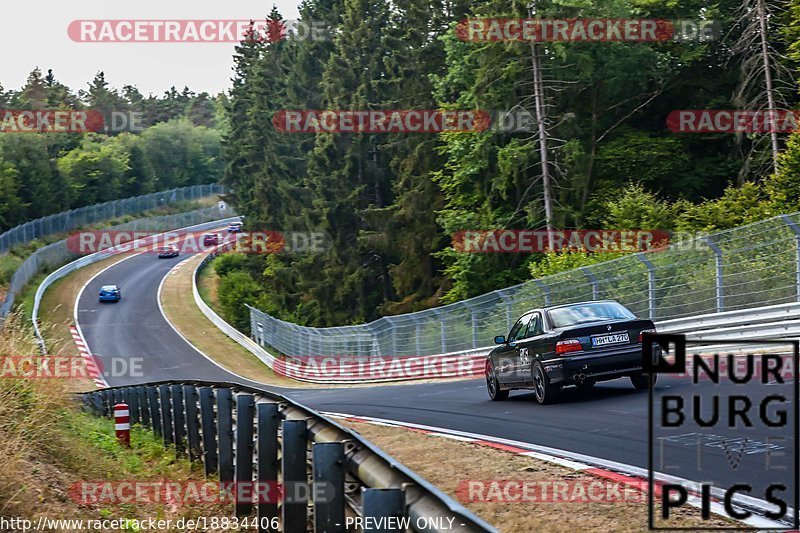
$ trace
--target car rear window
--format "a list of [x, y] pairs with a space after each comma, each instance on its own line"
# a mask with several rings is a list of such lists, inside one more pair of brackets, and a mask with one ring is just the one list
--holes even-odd
[[553, 326], [557, 328], [570, 326], [583, 323], [595, 322], [605, 320], [632, 319], [637, 318], [632, 313], [623, 306], [615, 302], [594, 302], [561, 307], [549, 310], [548, 314]]

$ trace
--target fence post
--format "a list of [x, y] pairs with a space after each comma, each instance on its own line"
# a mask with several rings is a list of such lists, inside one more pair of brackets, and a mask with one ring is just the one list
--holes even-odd
[[196, 461], [202, 458], [200, 443], [197, 403], [197, 390], [194, 386], [188, 385], [183, 386], [183, 394], [185, 405], [186, 423], [188, 447], [188, 452], [190, 461]]
[[199, 388], [202, 434], [202, 441], [205, 475], [210, 476], [217, 472], [218, 458], [217, 454], [216, 427], [214, 407], [214, 393], [212, 388], [208, 387]]
[[505, 290], [502, 289], [497, 291], [501, 299], [505, 303], [506, 313], [506, 320], [507, 324], [506, 331], [510, 331], [513, 324], [513, 308], [512, 310], [513, 302], [512, 297], [505, 293]]
[[140, 414], [137, 388], [127, 388], [128, 403], [130, 412], [130, 423], [131, 425], [140, 423]]
[[171, 386], [171, 394], [174, 428], [174, 441], [176, 456], [180, 456], [184, 454], [186, 450], [185, 445], [185, 414], [183, 398], [183, 390], [182, 385], [175, 384]]
[[321, 442], [312, 444], [312, 460], [314, 507], [314, 533], [332, 533], [345, 532], [345, 500], [344, 496], [345, 482], [344, 457], [344, 442]]
[[148, 399], [150, 416], [152, 423], [152, 430], [157, 436], [161, 436], [162, 432], [160, 412], [157, 394], [157, 388], [154, 386], [146, 386], [146, 394]]
[[412, 319], [414, 323], [415, 329], [415, 355], [420, 357], [421, 353], [421, 327], [417, 316], [415, 314]]
[[477, 316], [474, 305], [468, 300], [464, 300], [463, 302], [465, 306], [468, 310], [470, 314], [471, 319], [472, 341], [472, 348], [474, 349], [478, 348], [479, 342], [479, 336], [478, 329], [479, 331]]
[[441, 339], [441, 354], [447, 353], [446, 336], [446, 315], [441, 309], [433, 308], [433, 313], [440, 325]]
[[[399, 488], [365, 488], [362, 493], [363, 511], [363, 516], [365, 519], [370, 518], [374, 519], [372, 523], [380, 523], [380, 518], [394, 518], [399, 519], [405, 517], [406, 513], [403, 489]], [[389, 520], [385, 520], [386, 526], [369, 530], [375, 533], [389, 533], [395, 529], [388, 526]]]
[[[257, 477], [259, 484], [264, 484], [277, 489], [278, 473], [278, 428], [279, 412], [277, 403], [259, 402], [257, 407]], [[270, 533], [274, 529], [270, 525], [273, 520], [278, 517], [277, 501], [267, 501], [259, 500], [257, 507], [257, 515], [259, 519], [259, 533]], [[270, 491], [271, 496], [276, 492]]]
[[545, 283], [538, 279], [534, 279], [533, 282], [543, 291], [544, 295], [545, 302], [545, 306], [551, 306], [551, 295], [550, 288]]
[[172, 418], [169, 385], [164, 384], [158, 386], [160, 405], [162, 428], [162, 435], [165, 446], [173, 443], [174, 438]]
[[796, 255], [795, 265], [796, 269], [796, 300], [800, 303], [800, 227], [787, 215], [785, 214], [780, 217], [787, 225], [795, 235]]
[[217, 438], [219, 459], [218, 464], [219, 480], [222, 482], [229, 482], [234, 480], [233, 445], [232, 412], [232, 393], [231, 389], [225, 388], [216, 389], [217, 413]]
[[599, 288], [596, 276], [594, 274], [588, 267], [581, 267], [581, 270], [589, 280], [592, 288], [592, 300], [599, 300]]
[[138, 386], [134, 388], [137, 397], [137, 401], [140, 407], [140, 423], [144, 426], [152, 428], [152, 423], [149, 412], [148, 404], [145, 387]]
[[646, 267], [648, 270], [648, 317], [652, 320], [656, 318], [656, 288], [655, 269], [653, 264], [646, 258], [642, 252], [640, 252], [635, 255]]
[[725, 307], [724, 302], [723, 272], [722, 251], [713, 241], [711, 237], [705, 237], [703, 240], [712, 250], [715, 256], [715, 267], [716, 273], [715, 277], [716, 295], [716, 302], [717, 312], [723, 312]]
[[247, 494], [259, 497], [260, 491], [251, 490], [253, 483], [253, 453], [254, 397], [250, 394], [236, 394], [236, 443], [235, 466], [235, 513], [237, 517], [248, 516], [252, 511], [252, 500], [242, 498], [243, 491], [239, 488], [239, 483], [245, 483], [244, 487]]
[[102, 415], [105, 417], [109, 417], [113, 415], [111, 408], [113, 404], [113, 398], [112, 391], [105, 389], [101, 391], [102, 405]]
[[307, 526], [307, 507], [308, 495], [305, 487], [308, 482], [306, 468], [307, 445], [308, 437], [306, 420], [282, 420], [282, 466], [284, 499], [282, 507], [282, 522], [284, 531], [305, 531]]

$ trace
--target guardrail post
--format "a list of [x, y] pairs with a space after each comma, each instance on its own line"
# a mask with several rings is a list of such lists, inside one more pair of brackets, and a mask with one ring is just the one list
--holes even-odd
[[477, 315], [475, 308], [468, 300], [464, 300], [463, 302], [465, 306], [468, 310], [470, 314], [471, 319], [472, 341], [472, 348], [474, 349], [478, 348], [479, 344], [479, 329]]
[[501, 290], [496, 291], [505, 305], [506, 313], [506, 331], [510, 331], [513, 324], [513, 302], [512, 298], [501, 289]]
[[346, 531], [345, 522], [345, 501], [344, 494], [345, 480], [344, 457], [344, 442], [321, 442], [312, 444], [313, 499], [314, 511], [314, 533], [337, 533]]
[[[257, 475], [258, 483], [277, 488], [278, 472], [278, 434], [279, 412], [277, 403], [259, 402], [257, 406]], [[257, 515], [259, 519], [259, 533], [272, 533], [271, 523], [278, 515], [277, 501], [269, 501], [259, 500], [257, 507]], [[275, 494], [271, 490], [270, 495]]]
[[234, 480], [233, 443], [232, 414], [232, 393], [231, 389], [225, 388], [216, 389], [217, 413], [217, 436], [219, 460], [218, 464], [219, 480], [222, 482], [229, 482]]
[[442, 354], [447, 353], [446, 334], [446, 314], [439, 309], [434, 308], [432, 311], [440, 325], [440, 330], [441, 342], [440, 349]]
[[580, 267], [581, 270], [588, 279], [592, 288], [592, 300], [599, 300], [599, 287], [596, 276], [594, 274], [588, 267]]
[[161, 436], [161, 422], [160, 411], [158, 402], [157, 389], [155, 386], [146, 386], [146, 393], [148, 400], [149, 408], [152, 424], [152, 430], [157, 436]]
[[174, 438], [170, 397], [170, 390], [169, 385], [159, 385], [158, 390], [162, 427], [162, 435], [165, 446], [173, 443]]
[[[235, 513], [237, 517], [248, 516], [252, 511], [252, 504], [251, 495], [260, 498], [260, 492], [253, 489], [253, 455], [254, 397], [250, 394], [236, 394], [236, 443], [235, 466], [235, 503]], [[240, 490], [240, 483], [244, 483], [244, 491]], [[248, 497], [243, 499], [242, 494], [246, 491]]]
[[545, 283], [538, 279], [534, 279], [533, 282], [542, 290], [544, 294], [545, 306], [551, 305], [551, 295], [550, 288]]
[[637, 259], [643, 263], [648, 270], [648, 317], [652, 320], [656, 318], [656, 282], [654, 265], [646, 258], [642, 252], [636, 254]]
[[[403, 489], [397, 488], [364, 488], [362, 496], [363, 516], [365, 519], [370, 518], [375, 519], [371, 522], [376, 524], [380, 523], [379, 518], [390, 518], [394, 517], [398, 519], [405, 517], [406, 513]], [[379, 527], [371, 529], [371, 533], [390, 533], [397, 529], [389, 526], [389, 522], [387, 519], [385, 527]]]
[[102, 415], [105, 417], [111, 417], [111, 406], [113, 406], [113, 398], [112, 391], [106, 389], [106, 390], [101, 391], [102, 403]]
[[705, 237], [703, 240], [712, 250], [715, 256], [715, 267], [716, 273], [715, 277], [716, 295], [716, 302], [717, 312], [723, 312], [725, 307], [724, 302], [723, 272], [722, 251], [713, 241], [711, 237]]
[[139, 386], [134, 388], [137, 399], [137, 403], [139, 404], [140, 414], [140, 424], [145, 427], [152, 428], [152, 423], [150, 419], [148, 404], [145, 387]]
[[307, 521], [308, 483], [306, 467], [308, 434], [306, 420], [282, 420], [282, 470], [284, 498], [282, 509], [282, 523], [284, 531], [305, 531], [307, 527]]
[[177, 384], [171, 386], [171, 391], [172, 407], [174, 426], [174, 442], [176, 454], [178, 457], [184, 454], [186, 450], [185, 445], [185, 411], [183, 399], [183, 390], [181, 385]]
[[413, 316], [412, 320], [414, 321], [415, 333], [415, 355], [417, 356], [421, 355], [421, 327], [417, 316]]
[[207, 477], [212, 475], [217, 472], [218, 461], [214, 404], [214, 393], [212, 388], [208, 387], [199, 388], [201, 418], [203, 455], [205, 474]]
[[791, 219], [788, 215], [785, 214], [780, 217], [787, 225], [795, 235], [796, 255], [795, 265], [796, 269], [796, 300], [800, 303], [800, 226]]
[[140, 423], [139, 399], [138, 392], [135, 387], [127, 389], [128, 402], [130, 413], [130, 424], [132, 425]]
[[185, 405], [186, 423], [189, 459], [194, 462], [202, 458], [199, 429], [197, 402], [198, 395], [196, 387], [186, 384], [183, 388], [183, 394]]

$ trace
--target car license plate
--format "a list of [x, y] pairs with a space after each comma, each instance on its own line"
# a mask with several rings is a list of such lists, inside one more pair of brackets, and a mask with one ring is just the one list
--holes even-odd
[[628, 331], [623, 333], [606, 335], [591, 338], [592, 346], [595, 347], [599, 347], [609, 345], [625, 343], [630, 343]]

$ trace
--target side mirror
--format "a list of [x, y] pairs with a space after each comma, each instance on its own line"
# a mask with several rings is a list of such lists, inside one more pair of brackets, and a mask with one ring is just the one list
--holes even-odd
[[494, 339], [495, 344], [505, 344], [506, 342], [506, 340], [505, 336], [495, 336]]

